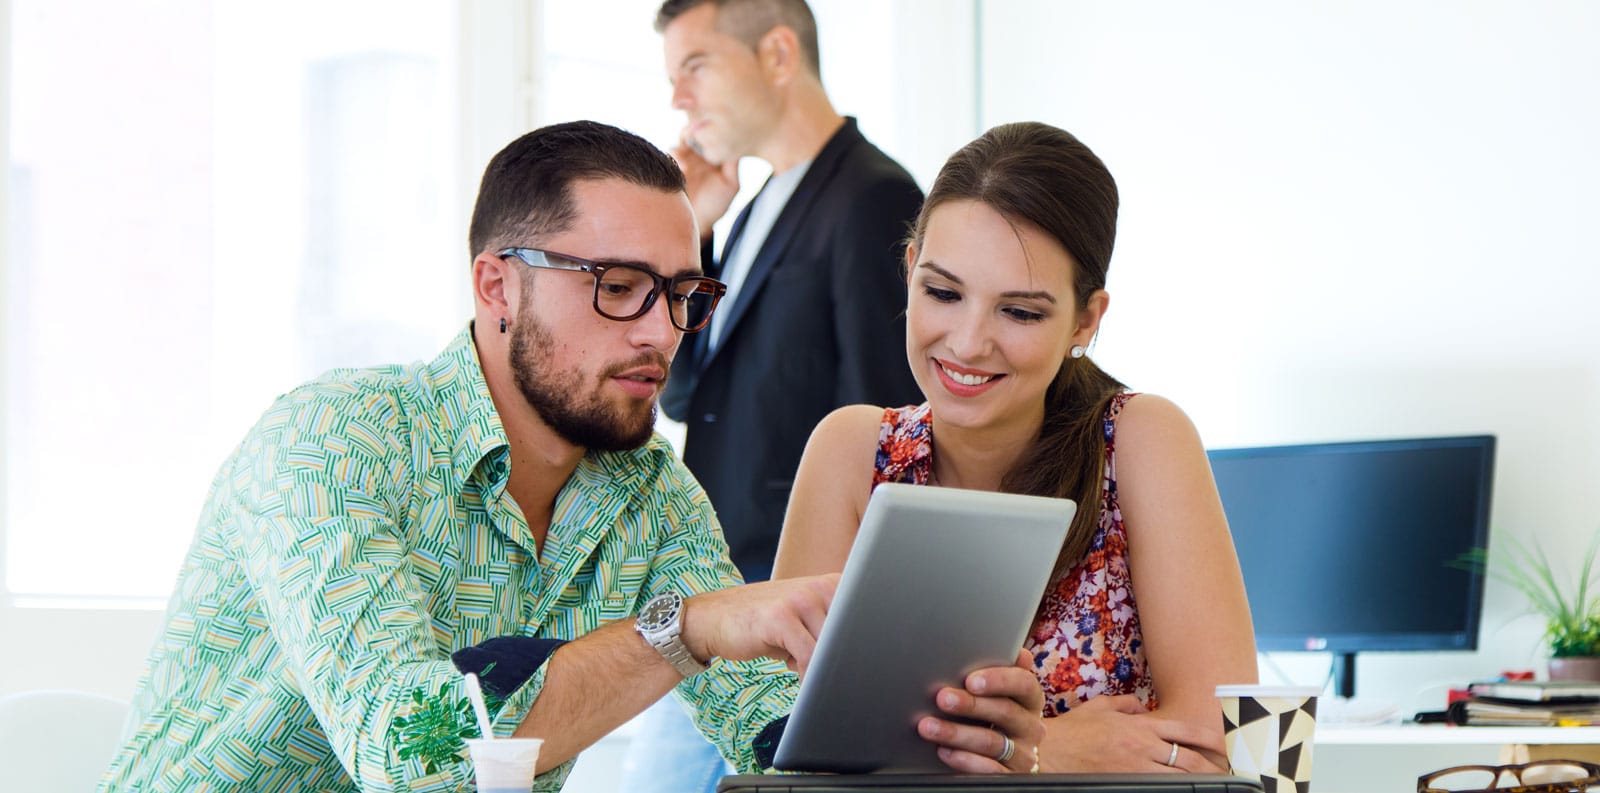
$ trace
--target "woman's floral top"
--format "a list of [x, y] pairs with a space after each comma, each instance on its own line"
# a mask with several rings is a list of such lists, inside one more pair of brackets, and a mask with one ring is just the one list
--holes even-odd
[[[1095, 696], [1106, 694], [1135, 694], [1152, 711], [1157, 704], [1143, 646], [1142, 635], [1129, 571], [1127, 538], [1118, 503], [1115, 475], [1114, 434], [1116, 417], [1132, 394], [1119, 394], [1112, 401], [1104, 420], [1106, 463], [1097, 528], [1086, 556], [1049, 585], [1026, 644], [1045, 693], [1044, 717], [1054, 717]], [[886, 409], [881, 423], [873, 486], [886, 481], [928, 485], [932, 470], [932, 413], [928, 404]]]

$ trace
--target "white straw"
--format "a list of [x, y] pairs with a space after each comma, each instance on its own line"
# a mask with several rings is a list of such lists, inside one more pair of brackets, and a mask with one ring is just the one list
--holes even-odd
[[479, 725], [481, 737], [485, 739], [491, 739], [495, 737], [492, 732], [491, 724], [478, 678], [475, 674], [467, 673], [464, 676], [467, 692]]

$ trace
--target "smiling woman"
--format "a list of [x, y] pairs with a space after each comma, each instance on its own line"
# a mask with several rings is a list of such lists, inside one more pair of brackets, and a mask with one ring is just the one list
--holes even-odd
[[849, 406], [833, 413], [813, 432], [797, 476], [779, 547], [775, 578], [842, 570], [874, 486], [894, 482], [1070, 498], [1080, 505], [1024, 647], [1045, 694], [1046, 738], [1036, 746], [1007, 747], [1003, 755], [1025, 751], [1050, 771], [1223, 771], [1221, 715], [1212, 692], [1217, 683], [1255, 680], [1254, 646], [1239, 568], [1199, 438], [1184, 413], [1160, 397], [1130, 394], [1086, 355], [1110, 302], [1104, 287], [1115, 238], [1118, 197], [1115, 182], [1099, 158], [1072, 135], [1043, 123], [998, 126], [953, 155], [940, 172], [919, 215], [906, 254], [909, 275], [907, 357], [926, 401], [913, 407]]

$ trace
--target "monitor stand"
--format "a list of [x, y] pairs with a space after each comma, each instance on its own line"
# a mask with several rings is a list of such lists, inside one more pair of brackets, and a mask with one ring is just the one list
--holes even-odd
[[1349, 700], [1355, 696], [1355, 652], [1337, 652], [1333, 654], [1334, 674], [1337, 695], [1342, 699]]

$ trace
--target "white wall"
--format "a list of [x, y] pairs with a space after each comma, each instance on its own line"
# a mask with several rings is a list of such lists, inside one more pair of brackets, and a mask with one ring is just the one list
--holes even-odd
[[[1119, 241], [1108, 284], [1113, 300], [1094, 356], [1136, 389], [1166, 394], [1188, 409], [1210, 446], [1478, 433], [1500, 437], [1491, 534], [1539, 539], [1556, 556], [1578, 554], [1600, 526], [1600, 294], [1600, 256], [1592, 239], [1600, 209], [1599, 5], [1578, 0], [1297, 3], [1239, 0], [1200, 4], [1163, 0], [1138, 3], [983, 1], [982, 123], [1035, 119], [1063, 126], [1097, 150], [1118, 179], [1123, 200]], [[1478, 653], [1359, 655], [1357, 682], [1362, 698], [1392, 702], [1409, 711], [1443, 706], [1444, 687], [1512, 668], [1543, 668], [1537, 625], [1513, 591], [1490, 584]], [[1297, 682], [1321, 683], [1327, 656], [1280, 654], [1275, 658]]]
[[977, 120], [974, 22], [977, 8], [974, 0], [810, 0], [818, 21], [823, 77], [830, 96], [839, 112], [859, 117], [863, 134], [901, 163], [926, 190], [946, 158], [978, 132]]

